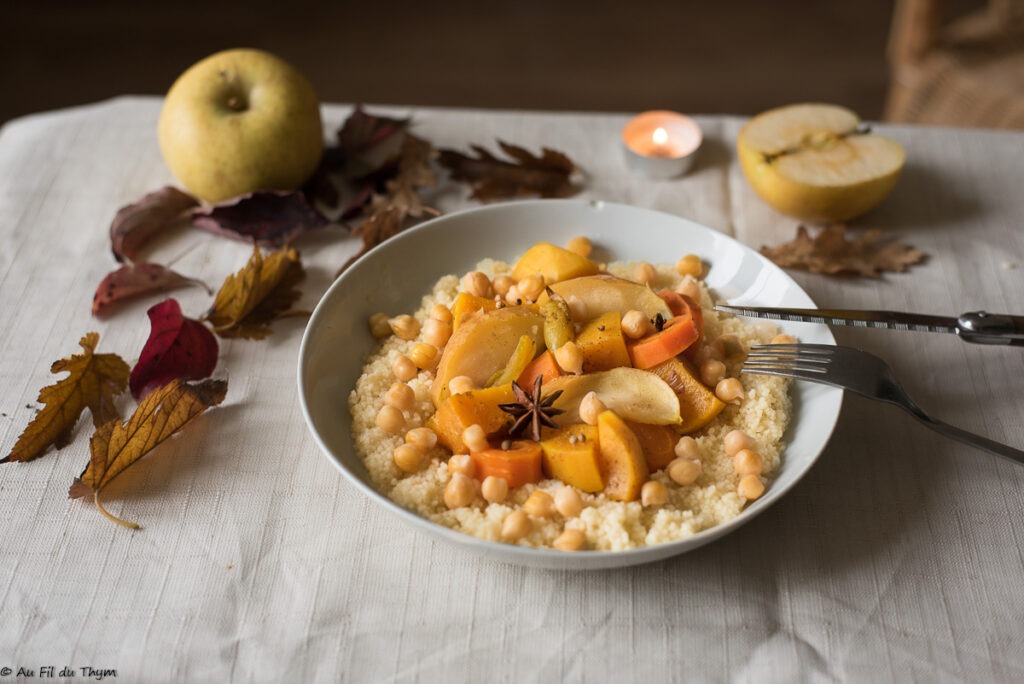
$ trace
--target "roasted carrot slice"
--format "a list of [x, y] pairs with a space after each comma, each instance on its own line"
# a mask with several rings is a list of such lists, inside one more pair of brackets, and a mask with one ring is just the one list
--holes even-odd
[[633, 367], [641, 369], [647, 369], [674, 357], [684, 351], [698, 339], [699, 335], [692, 315], [674, 316], [665, 324], [661, 330], [638, 340], [628, 345], [629, 352]]
[[539, 443], [531, 440], [516, 440], [511, 442], [508, 449], [499, 448], [490, 448], [470, 454], [477, 471], [477, 478], [481, 481], [488, 476], [500, 477], [506, 480], [510, 488], [520, 487], [526, 484], [539, 482], [542, 478], [542, 450]]
[[527, 365], [517, 380], [517, 383], [524, 388], [532, 388], [537, 376], [543, 376], [542, 383], [554, 378], [563, 375], [554, 358], [553, 354], [550, 350], [546, 350]]

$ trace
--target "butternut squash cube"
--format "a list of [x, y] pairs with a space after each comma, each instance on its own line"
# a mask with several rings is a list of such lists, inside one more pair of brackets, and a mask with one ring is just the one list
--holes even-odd
[[664, 380], [675, 392], [679, 399], [681, 423], [677, 428], [681, 434], [688, 434], [697, 431], [709, 423], [725, 408], [725, 404], [715, 396], [714, 392], [701, 382], [694, 371], [685, 363], [677, 358], [672, 358], [647, 370]]
[[599, 268], [597, 264], [589, 259], [573, 252], [546, 242], [538, 242], [528, 249], [517, 262], [512, 272], [512, 278], [519, 280], [530, 275], [539, 274], [543, 276], [547, 284], [558, 282], [582, 276], [587, 276], [599, 273]]
[[477, 313], [491, 311], [497, 309], [497, 303], [492, 299], [473, 295], [466, 292], [460, 292], [457, 296], [451, 307], [453, 319], [452, 328], [454, 332], [469, 316]]
[[601, 469], [605, 484], [604, 493], [611, 499], [619, 501], [633, 501], [640, 497], [642, 487], [649, 477], [648, 467], [643, 455], [642, 447], [637, 437], [621, 418], [612, 411], [605, 411], [598, 415], [598, 435]]
[[631, 367], [631, 363], [629, 354], [621, 328], [620, 314], [616, 311], [609, 311], [592, 320], [583, 327], [576, 339], [576, 343], [583, 355], [583, 372], [588, 373], [622, 367]]
[[512, 420], [512, 416], [499, 408], [499, 404], [514, 402], [514, 395], [510, 383], [503, 385], [470, 391], [449, 396], [426, 424], [437, 433], [439, 442], [454, 453], [463, 453], [467, 451], [461, 437], [463, 430], [473, 424], [479, 424], [486, 435], [493, 435], [503, 430]]
[[546, 475], [586, 492], [595, 493], [604, 490], [604, 479], [601, 473], [599, 441], [597, 427], [581, 423], [565, 427], [549, 438], [540, 442], [543, 453], [543, 468]]
[[677, 430], [665, 425], [655, 425], [626, 421], [627, 424], [637, 437], [641, 445], [644, 457], [650, 471], [655, 471], [665, 468], [670, 462], [676, 458], [675, 451], [675, 446], [679, 438]]

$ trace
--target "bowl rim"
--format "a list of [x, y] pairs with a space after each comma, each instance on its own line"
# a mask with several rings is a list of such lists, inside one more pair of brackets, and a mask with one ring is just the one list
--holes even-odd
[[[836, 406], [817, 451], [790, 481], [781, 483], [774, 479], [768, 495], [748, 505], [735, 517], [682, 539], [635, 548], [614, 551], [590, 550], [568, 553], [554, 549], [530, 547], [483, 539], [443, 526], [401, 506], [354, 473], [334, 454], [314, 424], [310, 408], [304, 370], [311, 342], [311, 333], [335, 291], [344, 287], [347, 279], [383, 252], [390, 250], [420, 232], [434, 230], [437, 225], [476, 214], [489, 214], [497, 211], [575, 205], [581, 208], [605, 208], [651, 214], [686, 223], [701, 230], [712, 232], [738, 246], [784, 276], [797, 291], [813, 303], [810, 296], [784, 271], [762, 255], [730, 236], [686, 218], [666, 212], [622, 203], [599, 200], [565, 199], [535, 199], [509, 201], [465, 208], [449, 212], [420, 223], [377, 245], [357, 260], [329, 286], [317, 303], [304, 328], [297, 361], [297, 388], [302, 412], [307, 428], [322, 452], [349, 483], [404, 522], [464, 549], [492, 559], [523, 566], [588, 570], [633, 566], [662, 560], [696, 549], [729, 533], [752, 520], [780, 499], [802, 480], [818, 460], [834, 434], [842, 407], [843, 391], [822, 386]], [[835, 340], [827, 326], [814, 324], [833, 344]], [[787, 434], [792, 430], [795, 422], [791, 422], [787, 429]], [[360, 457], [352, 443], [353, 455]]]

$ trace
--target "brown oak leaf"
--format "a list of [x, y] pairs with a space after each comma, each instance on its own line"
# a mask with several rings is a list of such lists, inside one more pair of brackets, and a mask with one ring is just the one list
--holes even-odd
[[212, 295], [211, 289], [202, 281], [182, 275], [160, 264], [147, 262], [133, 262], [122, 266], [106, 275], [97, 288], [93, 298], [92, 315], [102, 317], [110, 313], [114, 304], [122, 300], [160, 292], [164, 292], [190, 285], [198, 285]]
[[219, 336], [226, 338], [262, 339], [272, 332], [271, 325], [274, 320], [288, 316], [309, 315], [307, 311], [298, 311], [290, 309], [302, 293], [296, 287], [303, 280], [305, 273], [298, 253], [290, 247], [263, 255], [257, 246], [245, 267], [226, 278], [205, 318]]
[[543, 148], [540, 156], [535, 155], [524, 148], [498, 140], [499, 146], [512, 161], [501, 159], [479, 145], [471, 145], [476, 158], [451, 149], [441, 149], [439, 159], [440, 163], [450, 171], [453, 179], [468, 183], [474, 188], [471, 197], [484, 201], [536, 195], [545, 198], [567, 197], [576, 194], [579, 189], [572, 183], [571, 176], [577, 167], [565, 154], [549, 148]]
[[121, 208], [115, 216], [110, 227], [111, 249], [117, 261], [135, 260], [148, 243], [161, 233], [174, 227], [177, 223], [182, 222], [199, 203], [194, 197], [172, 186], [167, 186], [146, 195], [139, 201]]
[[396, 176], [385, 183], [385, 191], [372, 198], [373, 213], [353, 230], [353, 234], [362, 238], [362, 248], [339, 269], [339, 274], [375, 246], [399, 233], [413, 223], [429, 215], [437, 215], [439, 211], [424, 204], [420, 193], [421, 189], [434, 186], [438, 180], [431, 162], [438, 154], [430, 143], [411, 134], [406, 134], [403, 143]]
[[116, 418], [105, 423], [97, 429], [90, 441], [91, 458], [89, 463], [79, 478], [75, 479], [69, 490], [69, 498], [76, 499], [91, 496], [96, 506], [105, 517], [119, 524], [138, 529], [138, 525], [118, 519], [105, 510], [99, 500], [100, 493], [115, 478], [211, 406], [219, 405], [226, 396], [227, 381], [209, 379], [197, 384], [189, 384], [177, 379], [151, 392], [144, 398], [126, 423]]
[[815, 273], [830, 274], [853, 274], [869, 277], [879, 277], [882, 272], [903, 272], [910, 266], [921, 262], [926, 258], [925, 254], [914, 247], [885, 238], [879, 229], [871, 229], [858, 236], [847, 238], [846, 225], [835, 224], [823, 228], [813, 239], [804, 225], [798, 226], [796, 238], [790, 242], [772, 247], [762, 245], [760, 252], [781, 267], [807, 270]]
[[43, 455], [51, 444], [59, 449], [68, 444], [74, 427], [84, 409], [89, 409], [96, 427], [120, 416], [113, 399], [127, 388], [130, 370], [126, 362], [115, 354], [96, 354], [95, 350], [99, 340], [99, 333], [89, 332], [79, 341], [84, 353], [73, 355], [52, 364], [51, 373], [70, 373], [67, 377], [39, 391], [38, 401], [45, 405], [34, 417], [19, 437], [11, 451], [0, 463], [31, 461]]

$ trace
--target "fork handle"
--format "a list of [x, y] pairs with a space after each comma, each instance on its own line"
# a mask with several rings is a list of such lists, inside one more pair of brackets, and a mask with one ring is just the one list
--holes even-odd
[[908, 408], [908, 412], [925, 425], [937, 432], [949, 438], [1004, 458], [1013, 462], [1024, 465], [1024, 451], [1009, 446], [945, 423], [925, 415], [920, 414]]

